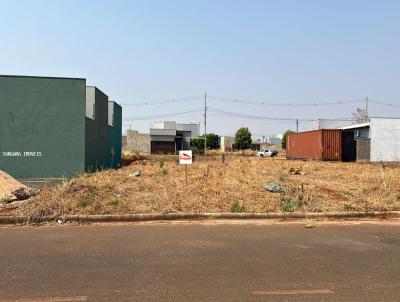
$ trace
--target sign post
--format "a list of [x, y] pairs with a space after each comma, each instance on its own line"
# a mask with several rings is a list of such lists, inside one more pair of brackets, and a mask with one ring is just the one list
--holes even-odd
[[183, 151], [179, 151], [179, 164], [184, 165], [185, 165], [185, 182], [187, 186], [188, 181], [187, 180], [187, 166], [191, 164], [192, 164], [192, 158], [193, 158], [192, 154], [192, 150], [181, 150]]

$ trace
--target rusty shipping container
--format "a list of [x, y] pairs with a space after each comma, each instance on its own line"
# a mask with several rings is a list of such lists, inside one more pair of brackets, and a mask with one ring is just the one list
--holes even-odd
[[324, 129], [318, 130], [290, 134], [287, 139], [286, 156], [289, 159], [311, 159], [333, 161], [341, 161], [342, 155], [342, 131], [339, 129]]

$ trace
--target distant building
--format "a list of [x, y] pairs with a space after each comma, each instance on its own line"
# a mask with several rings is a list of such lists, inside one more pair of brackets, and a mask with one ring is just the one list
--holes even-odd
[[263, 140], [260, 138], [254, 138], [253, 137], [252, 142], [250, 146], [250, 149], [253, 150], [260, 151], [261, 149], [261, 144], [263, 144]]
[[264, 136], [263, 139], [263, 143], [271, 145], [280, 145], [282, 142], [282, 138], [271, 136]]
[[234, 144], [235, 138], [230, 136], [222, 136], [218, 139], [220, 140], [219, 145], [220, 143], [220, 150], [223, 152], [229, 152], [233, 150], [233, 146]]
[[166, 121], [162, 122], [158, 122], [154, 123], [150, 129], [150, 150], [151, 154], [176, 154], [180, 150], [190, 149], [189, 148], [190, 139], [199, 136], [199, 125], [195, 123], [181, 124], [183, 123], [177, 123], [173, 121]]
[[362, 162], [367, 161], [375, 162], [380, 161], [388, 162], [395, 161], [400, 161], [400, 118], [393, 118], [371, 117], [367, 123], [355, 124], [344, 126], [337, 129], [322, 129], [291, 134], [288, 136], [287, 149], [287, 158], [337, 160], [341, 160], [347, 162], [356, 161]]
[[342, 160], [345, 161], [400, 161], [400, 118], [393, 118], [371, 117], [369, 123], [355, 124], [350, 126], [342, 127]]
[[122, 137], [122, 150], [125, 151], [129, 151], [141, 153], [150, 153], [150, 134], [146, 133], [140, 133], [136, 130], [127, 130], [127, 135]]
[[338, 129], [342, 127], [349, 126], [357, 123], [356, 121], [349, 119], [316, 119], [318, 120], [311, 121], [310, 124], [310, 130], [332, 129]]

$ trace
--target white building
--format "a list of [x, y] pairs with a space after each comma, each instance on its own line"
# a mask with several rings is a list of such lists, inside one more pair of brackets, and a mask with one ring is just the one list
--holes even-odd
[[339, 129], [343, 127], [349, 126], [357, 123], [356, 121], [349, 119], [318, 119], [310, 122], [310, 130], [331, 129]]
[[391, 118], [371, 117], [369, 123], [355, 124], [342, 127], [342, 159], [345, 161], [400, 161], [400, 118]]
[[195, 123], [186, 123], [188, 124], [177, 123], [174, 121], [164, 121], [160, 122], [155, 122], [150, 129], [150, 149], [151, 153], [172, 154], [176, 154], [180, 150], [188, 149], [189, 145], [190, 139], [199, 136], [199, 124]]

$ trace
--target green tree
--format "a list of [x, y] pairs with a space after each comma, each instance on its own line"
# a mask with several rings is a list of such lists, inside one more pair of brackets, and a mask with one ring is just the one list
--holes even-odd
[[289, 129], [289, 130], [286, 131], [283, 136], [282, 141], [282, 149], [285, 150], [286, 150], [286, 146], [287, 138], [289, 134], [295, 133], [295, 132]]
[[[219, 147], [219, 136], [213, 133], [208, 133], [206, 137], [207, 139], [207, 148], [212, 149], [218, 149]], [[202, 137], [204, 140], [204, 135]]]
[[234, 145], [235, 149], [238, 149], [243, 151], [250, 148], [252, 141], [251, 137], [251, 133], [248, 128], [247, 128], [241, 127], [243, 128], [238, 129], [235, 135], [235, 140]]
[[[219, 136], [213, 133], [208, 133], [207, 136], [207, 148], [211, 149], [215, 149], [219, 148]], [[190, 146], [193, 147], [197, 148], [200, 150], [204, 149], [204, 144], [205, 138], [204, 140], [204, 135], [201, 136], [196, 138], [191, 138], [190, 141]]]
[[190, 141], [190, 146], [198, 149], [199, 150], [203, 150], [204, 148], [204, 138], [200, 137], [195, 137], [197, 138], [191, 138]]

